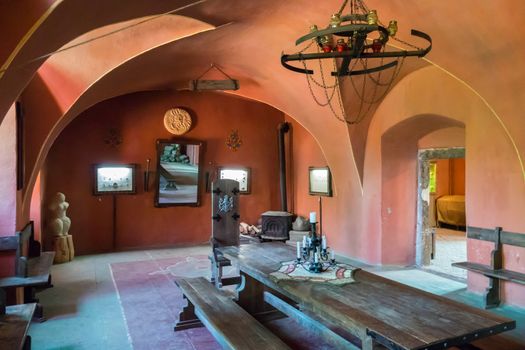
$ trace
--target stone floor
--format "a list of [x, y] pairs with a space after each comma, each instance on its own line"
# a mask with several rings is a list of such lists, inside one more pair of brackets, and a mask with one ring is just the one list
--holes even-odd
[[444, 228], [436, 228], [435, 235], [435, 251], [434, 258], [428, 266], [425, 266], [425, 268], [439, 273], [452, 276], [465, 281], [467, 277], [467, 271], [463, 269], [457, 268], [450, 265], [454, 262], [458, 262], [467, 261], [466, 232], [453, 230]]
[[[78, 257], [71, 263], [53, 266], [52, 272], [54, 288], [48, 289], [38, 294], [45, 311], [46, 323], [32, 323], [29, 332], [33, 340], [33, 349], [60, 350], [102, 349], [107, 350], [132, 349], [127, 327], [111, 274], [109, 264], [117, 262], [126, 262], [151, 259], [158, 259], [192, 255], [207, 254], [210, 246], [198, 246], [183, 248], [136, 251]], [[410, 268], [391, 268], [365, 267], [370, 271], [411, 286], [479, 307], [481, 303], [480, 296], [467, 292], [465, 284], [435, 275], [421, 270]], [[525, 342], [525, 310], [514, 307], [504, 306], [493, 310], [495, 312], [517, 320], [518, 329], [507, 333], [513, 339]], [[145, 325], [145, 327], [153, 327], [156, 325]]]

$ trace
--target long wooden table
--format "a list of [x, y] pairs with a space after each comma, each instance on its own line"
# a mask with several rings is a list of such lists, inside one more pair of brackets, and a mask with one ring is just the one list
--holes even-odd
[[341, 286], [317, 282], [286, 280], [275, 282], [268, 275], [280, 268], [281, 262], [294, 260], [296, 251], [291, 247], [281, 243], [263, 243], [219, 248], [219, 250], [239, 268], [245, 284], [238, 298], [239, 304], [252, 313], [264, 311], [264, 292], [275, 292], [289, 299], [302, 311], [345, 338], [357, 337], [360, 341], [362, 349], [373, 349], [377, 343], [391, 349], [444, 349], [454, 346], [466, 344], [476, 340], [515, 328], [515, 321], [436, 295], [419, 290], [362, 270], [356, 271], [354, 277], [357, 282]]

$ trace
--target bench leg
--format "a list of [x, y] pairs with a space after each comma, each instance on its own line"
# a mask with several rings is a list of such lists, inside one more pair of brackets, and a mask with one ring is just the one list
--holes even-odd
[[237, 291], [237, 303], [244, 309], [248, 312], [253, 315], [262, 312], [267, 311], [267, 308], [265, 307], [264, 294], [264, 285], [253, 278], [251, 276], [247, 275], [241, 271], [241, 276], [242, 282]]
[[364, 350], [372, 350], [377, 349], [377, 346], [375, 345], [374, 338], [370, 337], [372, 336], [367, 335], [364, 339], [361, 340], [361, 349]]
[[[187, 299], [187, 304], [179, 314], [179, 322], [174, 326], [174, 331], [178, 331], [193, 328], [203, 327], [204, 326], [195, 314], [194, 305]], [[185, 300], [187, 298], [184, 296]]]
[[270, 321], [287, 317], [287, 316], [269, 304], [265, 302], [264, 297], [265, 286], [255, 279], [241, 271], [240, 281], [242, 281], [237, 289], [237, 294], [236, 303], [240, 306], [260, 322], [263, 323]]
[[37, 303], [35, 310], [35, 312], [33, 316], [33, 320], [40, 323], [41, 323], [47, 320], [46, 319], [44, 316], [43, 311], [43, 307], [42, 305]]
[[215, 262], [212, 258], [210, 258], [211, 266], [211, 283], [215, 285], [216, 287], [217, 279], [217, 266]]
[[31, 350], [31, 337], [30, 335], [26, 335], [22, 349], [23, 350]]
[[500, 280], [495, 278], [489, 278], [489, 285], [486, 290], [484, 295], [485, 303], [485, 307], [486, 309], [498, 307], [500, 303]]

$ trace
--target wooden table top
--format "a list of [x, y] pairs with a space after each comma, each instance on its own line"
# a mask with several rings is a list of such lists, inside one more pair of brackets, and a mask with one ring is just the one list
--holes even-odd
[[6, 314], [0, 316], [0, 349], [23, 349], [24, 340], [26, 335], [32, 318], [35, 311], [36, 303], [32, 303], [30, 304], [24, 304], [9, 306], [6, 307]]
[[267, 286], [288, 297], [297, 303], [303, 311], [307, 311], [333, 327], [341, 328], [362, 339], [369, 335], [373, 335], [383, 343], [392, 341], [402, 349], [442, 349], [455, 344], [465, 343], [515, 328], [515, 321], [399, 283], [362, 270], [356, 271], [354, 276], [356, 283], [339, 286], [326, 283], [304, 281], [284, 280], [277, 283], [270, 279], [269, 274], [279, 269], [281, 262], [295, 259], [295, 248], [281, 243], [262, 243], [218, 248], [221, 252], [244, 272]]

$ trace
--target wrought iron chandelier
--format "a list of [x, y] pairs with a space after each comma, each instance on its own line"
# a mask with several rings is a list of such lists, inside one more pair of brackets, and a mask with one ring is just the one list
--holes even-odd
[[297, 257], [294, 265], [301, 265], [307, 271], [314, 273], [320, 273], [328, 270], [328, 268], [336, 266], [336, 263], [334, 251], [329, 252], [327, 244], [326, 236], [317, 233], [317, 225], [315, 213], [311, 213], [310, 216], [311, 232], [309, 236], [303, 236], [302, 247], [301, 246], [301, 242], [297, 242]]
[[[296, 44], [310, 43], [295, 54], [282, 54], [281, 62], [284, 67], [292, 71], [305, 74], [311, 94], [319, 106], [328, 106], [336, 118], [349, 124], [356, 124], [363, 120], [373, 104], [377, 103], [386, 95], [400, 71], [405, 58], [413, 56], [423, 57], [432, 49], [432, 41], [429, 35], [420, 31], [412, 29], [410, 34], [425, 40], [429, 43], [426, 48], [422, 49], [395, 37], [398, 29], [397, 21], [393, 20], [386, 26], [379, 20], [377, 11], [368, 9], [362, 0], [344, 0], [340, 10], [331, 16], [328, 26], [324, 29], [318, 29], [317, 25], [312, 25], [309, 33], [297, 39]], [[340, 90], [340, 79], [349, 78], [352, 86], [360, 101], [358, 112], [350, 119], [344, 111]], [[333, 60], [333, 70], [331, 74], [333, 82], [329, 83], [324, 73], [322, 60]], [[307, 67], [307, 61], [318, 60], [321, 81], [314, 79], [314, 70]], [[395, 40], [403, 45], [412, 48], [407, 50], [390, 48], [386, 51], [387, 43], [390, 39]], [[312, 85], [316, 85], [324, 90], [325, 101], [321, 101], [314, 92]], [[336, 95], [343, 115], [338, 115], [333, 106], [333, 101]], [[366, 83], [373, 85], [371, 96], [365, 96]], [[381, 73], [388, 69], [392, 69], [389, 79], [384, 80]], [[295, 61], [301, 62], [302, 66], [295, 66], [288, 63]], [[317, 48], [316, 52], [306, 52], [313, 46]], [[349, 5], [349, 13], [345, 15], [343, 11]]]

